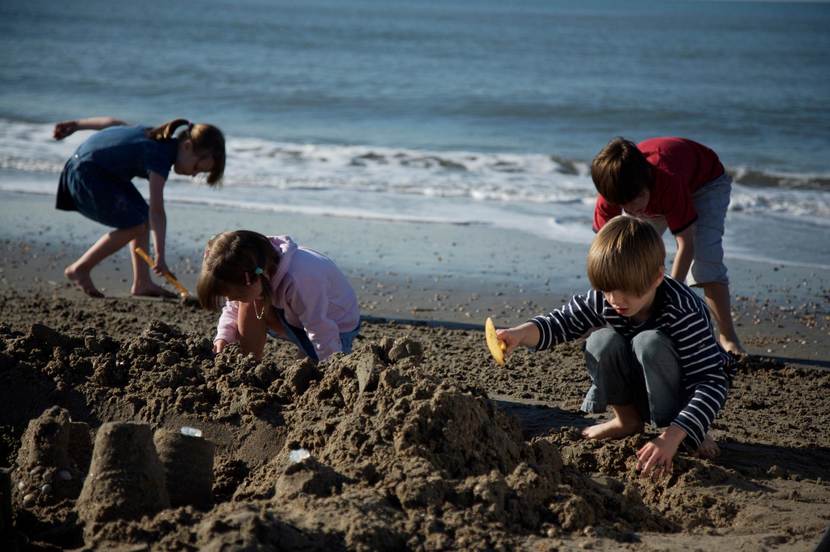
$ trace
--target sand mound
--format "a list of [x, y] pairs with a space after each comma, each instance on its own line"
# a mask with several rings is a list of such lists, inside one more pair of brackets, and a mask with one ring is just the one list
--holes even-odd
[[[516, 420], [497, 409], [480, 389], [443, 378], [442, 357], [429, 355], [422, 344], [406, 338], [361, 344], [352, 355], [338, 355], [319, 367], [307, 361], [257, 363], [233, 347], [214, 357], [208, 340], [154, 321], [139, 335], [122, 341], [89, 329], [74, 337], [37, 324], [23, 335], [0, 325], [0, 385], [19, 391], [3, 398], [18, 407], [3, 415], [2, 426], [20, 432], [15, 453], [14, 494], [19, 530], [56, 546], [100, 546], [154, 542], [161, 548], [277, 547], [287, 549], [377, 550], [463, 548], [494, 549], [526, 546], [536, 540], [579, 532], [628, 541], [641, 531], [673, 532], [685, 527], [727, 525], [738, 510], [726, 495], [709, 495], [689, 490], [734, 479], [737, 475], [693, 459], [679, 459], [676, 475], [666, 482], [639, 481], [633, 469], [632, 450], [646, 441], [642, 436], [611, 444], [585, 443], [567, 429], [526, 440]], [[184, 419], [201, 426], [219, 443], [215, 450], [207, 441], [191, 441], [177, 432]], [[96, 452], [90, 469], [89, 426], [96, 428]], [[291, 452], [306, 450], [309, 457], [292, 462]]]

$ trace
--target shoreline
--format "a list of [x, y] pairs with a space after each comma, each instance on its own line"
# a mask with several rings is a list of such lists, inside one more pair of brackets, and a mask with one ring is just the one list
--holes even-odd
[[[299, 243], [329, 255], [348, 276], [358, 296], [362, 315], [406, 322], [479, 327], [489, 315], [499, 327], [520, 323], [535, 315], [560, 307], [574, 293], [584, 292], [588, 285], [583, 269], [586, 247], [576, 244], [554, 242], [517, 231], [445, 224], [393, 223], [310, 215], [278, 215], [173, 203], [168, 206], [168, 264], [185, 286], [193, 293], [203, 247], [210, 235], [227, 228], [247, 228], [267, 234], [289, 234]], [[732, 281], [733, 309], [738, 331], [749, 352], [830, 368], [830, 310], [830, 270], [727, 259]], [[77, 213], [54, 210], [52, 196], [0, 191], [0, 255], [3, 259], [0, 286], [20, 290], [35, 289], [82, 295], [63, 277], [62, 270], [107, 230]], [[92, 277], [105, 294], [115, 297], [128, 297], [131, 271], [128, 253], [125, 248], [96, 267]]]

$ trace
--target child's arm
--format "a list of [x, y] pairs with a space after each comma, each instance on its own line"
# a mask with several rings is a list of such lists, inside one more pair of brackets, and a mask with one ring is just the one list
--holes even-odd
[[700, 446], [716, 416], [725, 403], [729, 387], [729, 381], [726, 369], [727, 356], [718, 345], [711, 327], [708, 309], [703, 301], [687, 287], [667, 278], [669, 292], [676, 294], [679, 304], [688, 304], [684, 314], [675, 320], [668, 329], [675, 344], [682, 376], [683, 392], [690, 398], [670, 424], [683, 430], [687, 435], [687, 443], [692, 450]]
[[694, 257], [695, 249], [695, 225], [694, 223], [681, 232], [675, 235], [677, 246], [677, 251], [673, 263], [671, 273], [672, 278], [682, 282], [686, 277]]
[[521, 346], [532, 347], [537, 350], [544, 350], [554, 345], [580, 337], [595, 327], [603, 326], [605, 322], [602, 316], [602, 301], [598, 291], [591, 289], [587, 295], [575, 295], [567, 305], [546, 315], [538, 316], [530, 321], [515, 327], [497, 331], [497, 336], [507, 347], [504, 353], [509, 354], [517, 347]]
[[500, 341], [504, 342], [507, 347], [504, 354], [509, 354], [519, 346], [534, 347], [538, 344], [540, 338], [540, 334], [536, 325], [530, 321], [512, 328], [497, 330], [497, 336]]
[[537, 351], [545, 350], [564, 342], [580, 338], [595, 328], [604, 326], [606, 322], [603, 315], [604, 300], [601, 292], [593, 289], [584, 295], [576, 295], [565, 305], [560, 309], [555, 310], [546, 315], [536, 316], [531, 321], [538, 329], [538, 342], [534, 345]]
[[153, 236], [155, 251], [155, 265], [153, 269], [156, 274], [162, 275], [171, 272], [166, 264], [165, 248], [166, 232], [166, 214], [164, 209], [163, 194], [163, 190], [166, 180], [160, 175], [151, 171], [149, 174], [149, 188], [150, 192], [149, 213], [149, 219], [151, 232]]
[[93, 117], [83, 119], [63, 121], [56, 124], [53, 130], [53, 136], [56, 140], [60, 140], [70, 135], [79, 130], [101, 130], [108, 127], [126, 125], [127, 123], [122, 120], [111, 117]]
[[228, 300], [223, 307], [217, 327], [217, 333], [213, 341], [214, 345], [214, 352], [220, 352], [227, 344], [237, 342], [239, 337], [238, 328], [238, 314], [239, 306], [238, 302]]

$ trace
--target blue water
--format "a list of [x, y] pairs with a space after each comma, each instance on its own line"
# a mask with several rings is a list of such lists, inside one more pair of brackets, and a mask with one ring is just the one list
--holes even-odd
[[727, 2], [598, 2], [502, 1], [378, 2], [330, 1], [148, 2], [4, 0], [0, 9], [0, 117], [47, 121], [89, 113], [116, 113], [135, 120], [158, 121], [180, 115], [214, 122], [232, 133], [288, 142], [341, 143], [415, 148], [548, 153], [588, 161], [611, 136], [621, 134], [638, 139], [653, 135], [685, 135], [713, 146], [729, 165], [795, 172], [830, 172], [830, 32], [830, 4]]
[[[225, 190], [215, 193], [183, 182], [171, 183], [169, 198], [254, 208], [413, 220], [489, 223], [584, 241], [588, 239], [593, 188], [586, 171], [591, 158], [615, 134], [638, 140], [657, 135], [683, 135], [714, 148], [738, 179], [731, 218], [783, 217], [822, 228], [830, 213], [830, 7], [827, 3], [610, 1], [560, 2], [529, 0], [518, 3], [491, 0], [404, 2], [396, 0], [279, 2], [267, 0], [160, 2], [5, 0], [0, 5], [0, 165], [0, 187], [44, 192], [79, 139], [55, 145], [48, 137], [49, 122], [87, 115], [110, 114], [149, 125], [180, 117], [218, 124], [229, 137], [229, 159]], [[791, 254], [786, 242], [770, 247], [738, 242], [734, 250], [779, 259]], [[14, 170], [45, 175], [42, 187], [31, 187], [31, 179], [14, 179]]]

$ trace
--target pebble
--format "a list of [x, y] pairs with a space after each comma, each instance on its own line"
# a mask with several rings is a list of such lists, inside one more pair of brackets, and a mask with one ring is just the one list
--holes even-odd
[[62, 469], [57, 472], [57, 475], [60, 480], [64, 481], [68, 481], [72, 480], [72, 475], [68, 470]]
[[35, 495], [30, 493], [26, 494], [23, 498], [23, 506], [25, 507], [29, 507], [33, 505], [35, 501]]
[[47, 483], [41, 486], [41, 492], [45, 494], [46, 494], [50, 493], [52, 489], [52, 485]]
[[291, 450], [289, 453], [289, 461], [292, 463], [297, 463], [310, 457], [310, 453], [307, 449], [299, 448], [300, 449]]
[[26, 486], [25, 482], [24, 481], [20, 481], [18, 484], [18, 488], [19, 490], [23, 490]]
[[199, 438], [203, 436], [202, 431], [196, 428], [191, 427], [187, 426], [183, 426], [180, 430], [181, 434], [192, 437], [196, 437]]

